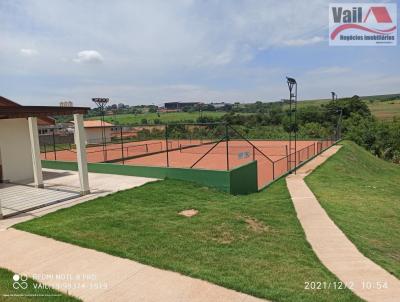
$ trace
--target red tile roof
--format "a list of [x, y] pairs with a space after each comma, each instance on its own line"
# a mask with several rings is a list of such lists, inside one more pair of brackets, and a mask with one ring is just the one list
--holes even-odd
[[102, 127], [104, 125], [105, 127], [109, 127], [114, 126], [113, 124], [106, 122], [103, 123], [103, 125], [102, 124], [100, 120], [88, 120], [84, 121], [84, 127], [87, 128], [98, 128]]

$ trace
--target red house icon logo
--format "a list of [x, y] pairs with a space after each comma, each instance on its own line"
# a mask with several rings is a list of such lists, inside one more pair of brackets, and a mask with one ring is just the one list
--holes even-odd
[[365, 24], [370, 16], [371, 12], [373, 16], [374, 16], [377, 23], [393, 23], [393, 22], [386, 8], [387, 7], [371, 7], [368, 11], [363, 21]]

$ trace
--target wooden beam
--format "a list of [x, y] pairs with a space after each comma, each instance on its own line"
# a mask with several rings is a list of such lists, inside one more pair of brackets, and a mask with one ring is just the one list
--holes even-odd
[[85, 114], [91, 109], [87, 107], [68, 107], [46, 106], [21, 106], [17, 107], [13, 106], [0, 106], [0, 118], [16, 118], [39, 117], [44, 117], [62, 115]]

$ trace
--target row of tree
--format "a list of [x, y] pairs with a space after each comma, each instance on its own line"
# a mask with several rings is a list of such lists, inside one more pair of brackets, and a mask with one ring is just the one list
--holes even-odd
[[366, 103], [358, 96], [331, 101], [324, 105], [316, 106], [302, 106], [297, 109], [297, 120], [295, 125], [292, 117], [292, 124], [291, 122], [289, 109], [282, 103], [258, 103], [252, 104], [252, 110], [259, 110], [254, 114], [243, 114], [231, 112], [219, 119], [204, 117], [198, 119], [198, 122], [203, 122], [224, 121], [237, 126], [250, 138], [286, 138], [289, 130], [296, 128], [299, 138], [324, 138], [340, 131], [343, 138], [352, 140], [369, 150], [375, 155], [384, 159], [398, 163], [400, 163], [400, 119], [395, 119], [391, 121], [380, 121], [373, 117]]

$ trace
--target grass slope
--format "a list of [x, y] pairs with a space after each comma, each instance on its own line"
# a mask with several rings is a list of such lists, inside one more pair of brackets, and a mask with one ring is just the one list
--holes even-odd
[[[234, 196], [182, 181], [168, 180], [147, 184], [141, 187], [117, 193], [50, 214], [40, 218], [19, 224], [16, 228], [134, 260], [157, 267], [179, 272], [253, 295], [278, 301], [359, 301], [361, 300], [348, 290], [304, 290], [305, 281], [334, 282], [338, 281], [319, 261], [308, 244], [297, 217], [283, 178], [263, 192], [245, 196]], [[191, 219], [177, 215], [179, 211], [192, 208], [199, 209], [199, 214]]]
[[[27, 279], [28, 286], [25, 290], [20, 288], [16, 289], [13, 288], [13, 279], [14, 273], [8, 270], [0, 268], [0, 301], [11, 301], [15, 302], [36, 301], [82, 301], [73, 297], [62, 294], [53, 289], [39, 288], [35, 289], [33, 284], [40, 284], [32, 279]], [[24, 296], [4, 296], [6, 295], [26, 295]]]
[[329, 215], [341, 229], [358, 248], [363, 254], [399, 278], [400, 276], [400, 167], [377, 158], [352, 142], [345, 142], [343, 146], [336, 155], [331, 158], [322, 166], [305, 179], [307, 183]]

